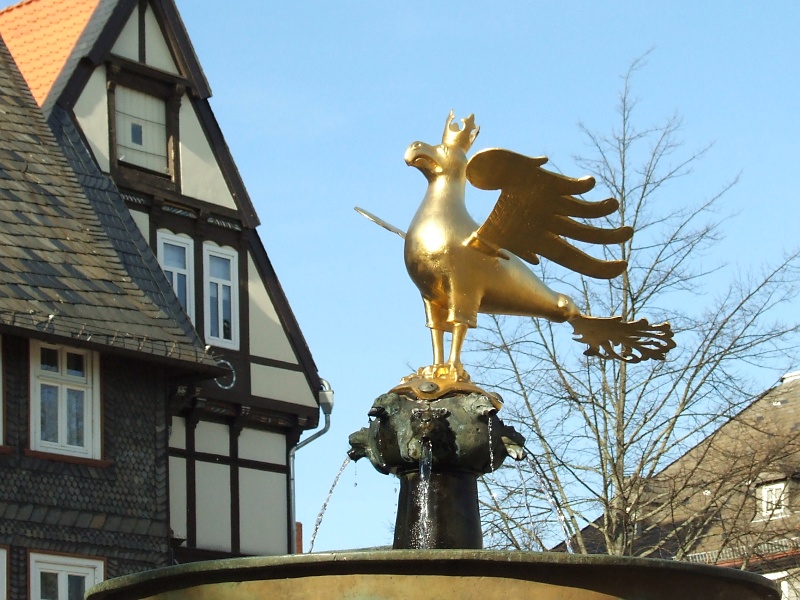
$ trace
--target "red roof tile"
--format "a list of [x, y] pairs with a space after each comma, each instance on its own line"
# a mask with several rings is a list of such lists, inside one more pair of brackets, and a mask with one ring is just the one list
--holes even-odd
[[97, 6], [101, 0], [25, 0], [20, 3], [0, 11], [0, 32], [28, 84], [37, 103], [42, 106], [71, 53]]

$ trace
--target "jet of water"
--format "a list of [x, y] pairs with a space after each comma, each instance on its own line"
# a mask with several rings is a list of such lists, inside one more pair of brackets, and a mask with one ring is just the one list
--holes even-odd
[[[530, 503], [528, 500], [528, 491], [527, 486], [525, 481], [526, 479], [522, 467], [521, 463], [519, 461], [515, 461], [515, 465], [518, 471], [522, 487], [524, 502], [527, 512], [528, 522], [532, 524], [533, 522], [533, 517], [531, 511]], [[540, 545], [540, 549], [544, 551], [544, 548]]]
[[557, 517], [563, 533], [566, 547], [568, 553], [574, 553], [571, 541], [571, 537], [567, 523], [566, 517], [563, 511], [553, 495], [548, 481], [534, 457], [533, 453], [526, 447], [526, 459], [544, 494], [547, 501], [550, 505]]
[[490, 461], [490, 471], [494, 473], [494, 453], [493, 449], [492, 428], [492, 419], [490, 414], [487, 424], [488, 424], [488, 438]]
[[420, 483], [418, 490], [417, 500], [419, 504], [419, 547], [425, 549], [430, 548], [431, 544], [430, 535], [430, 514], [429, 507], [430, 485], [430, 479], [432, 467], [432, 444], [429, 439], [423, 438], [420, 444], [420, 459], [419, 463]]
[[314, 543], [328, 505], [334, 490], [343, 472], [351, 461], [350, 457], [346, 457], [333, 481], [333, 482], [317, 517], [310, 541], [308, 553], [313, 552]]

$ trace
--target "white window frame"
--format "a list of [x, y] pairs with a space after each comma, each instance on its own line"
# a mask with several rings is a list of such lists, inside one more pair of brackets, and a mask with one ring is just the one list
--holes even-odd
[[0, 600], [7, 600], [8, 594], [8, 548], [4, 546], [0, 546]]
[[[30, 341], [30, 407], [30, 446], [32, 450], [82, 458], [101, 459], [101, 427], [99, 358], [96, 352], [59, 345], [49, 344], [35, 340]], [[66, 437], [65, 393], [69, 389], [76, 389], [84, 392], [83, 444], [79, 446], [67, 444]], [[41, 440], [41, 388], [43, 384], [58, 388], [58, 442]], [[59, 372], [46, 371], [41, 368], [41, 348], [51, 349], [58, 352]], [[84, 377], [66, 374], [67, 353], [82, 355], [84, 362]]]
[[104, 580], [105, 561], [101, 559], [95, 559], [83, 557], [30, 552], [29, 557], [29, 581], [32, 600], [41, 600], [41, 572], [58, 573], [59, 600], [67, 600], [68, 596], [66, 595], [68, 575], [77, 575], [85, 578], [85, 591]]
[[795, 600], [800, 597], [800, 584], [795, 573], [786, 570], [778, 572], [762, 573], [763, 577], [779, 584], [781, 591], [781, 600]]
[[[784, 517], [788, 514], [788, 487], [786, 481], [781, 481], [760, 486], [760, 495], [761, 517], [765, 519]], [[775, 499], [777, 498], [779, 502], [776, 506]]]
[[[177, 296], [177, 289], [175, 289], [175, 283], [172, 278], [167, 272], [168, 270], [178, 274], [184, 274], [186, 277], [186, 286], [187, 304], [184, 308], [187, 315], [192, 322], [195, 323], [195, 288], [194, 265], [194, 240], [189, 236], [185, 234], [174, 234], [166, 230], [157, 230], [157, 253], [159, 264], [173, 287]], [[165, 257], [164, 244], [182, 247], [186, 252], [186, 269], [182, 271], [171, 266], [165, 266], [164, 261]]]
[[[206, 343], [220, 347], [235, 350], [239, 350], [239, 289], [238, 266], [239, 256], [237, 251], [231, 248], [219, 246], [211, 242], [204, 242], [203, 247], [203, 288], [204, 310], [204, 334]], [[221, 285], [231, 285], [231, 339], [211, 335], [211, 301], [209, 289], [212, 282]], [[212, 278], [210, 272], [210, 257], [219, 257], [230, 261], [231, 267], [231, 277], [229, 281]], [[218, 311], [219, 318], [218, 331], [222, 331], [223, 327], [221, 311]]]

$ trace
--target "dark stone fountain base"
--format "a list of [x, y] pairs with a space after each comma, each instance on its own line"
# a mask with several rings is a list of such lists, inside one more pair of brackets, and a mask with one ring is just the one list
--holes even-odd
[[501, 403], [498, 395], [481, 391], [472, 384], [458, 384], [469, 389], [455, 391], [453, 381], [447, 386], [418, 378], [377, 398], [369, 412], [370, 425], [351, 435], [349, 457], [354, 460], [366, 457], [380, 473], [396, 475], [401, 481], [393, 548], [398, 549], [482, 549], [482, 536], [478, 500], [477, 477], [500, 467], [507, 456], [522, 460], [524, 440], [513, 428], [504, 424], [496, 415]]
[[[419, 470], [399, 475], [400, 487], [394, 542], [394, 549], [421, 548], [443, 548], [482, 549], [482, 534], [477, 496], [477, 475], [466, 472], [432, 472], [427, 484], [421, 480]], [[419, 513], [428, 510], [427, 516]]]

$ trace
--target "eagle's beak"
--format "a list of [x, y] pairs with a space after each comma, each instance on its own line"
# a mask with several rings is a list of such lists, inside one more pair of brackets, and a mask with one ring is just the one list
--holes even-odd
[[426, 177], [430, 177], [443, 171], [436, 158], [436, 153], [434, 148], [427, 144], [420, 142], [413, 142], [406, 151], [404, 158], [407, 165], [412, 166], [420, 170]]

